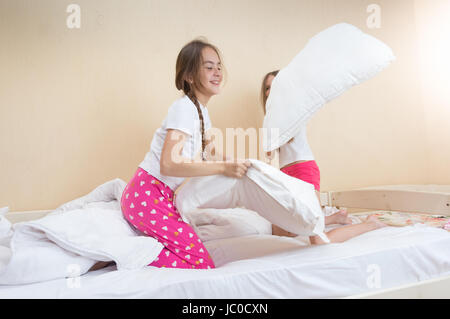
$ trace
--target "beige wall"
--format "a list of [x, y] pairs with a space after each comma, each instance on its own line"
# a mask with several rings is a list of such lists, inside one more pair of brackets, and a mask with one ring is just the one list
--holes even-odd
[[[449, 1], [403, 0], [366, 1], [362, 0], [279, 1], [241, 0], [218, 1], [208, 0], [183, 1], [57, 0], [0, 0], [0, 147], [0, 207], [9, 206], [11, 210], [27, 210], [50, 209], [83, 195], [102, 183], [117, 177], [128, 181], [149, 148], [152, 135], [163, 119], [169, 106], [179, 95], [174, 86], [175, 58], [183, 44], [198, 36], [204, 36], [221, 49], [229, 77], [221, 95], [213, 98], [208, 106], [213, 125], [223, 130], [228, 127], [261, 127], [262, 115], [258, 96], [261, 78], [266, 72], [285, 66], [314, 34], [336, 23], [348, 22], [377, 37], [392, 47], [398, 60], [377, 77], [349, 91], [330, 103], [313, 118], [308, 127], [309, 140], [322, 172], [322, 190], [326, 190], [386, 184], [411, 183], [449, 183], [449, 150], [442, 151], [448, 144], [449, 129], [443, 114], [449, 118], [449, 94], [444, 85], [434, 86], [434, 77], [438, 75], [444, 80], [450, 73], [442, 74], [439, 63], [426, 63], [428, 58], [447, 60], [448, 55], [433, 55], [433, 49], [421, 50], [420, 46], [427, 45], [431, 33], [441, 40], [448, 37], [449, 31], [435, 35], [433, 30], [450, 19], [432, 20], [433, 13]], [[81, 29], [66, 28], [66, 8], [72, 2], [81, 6]], [[373, 2], [381, 5], [381, 29], [368, 29], [366, 7]]]
[[439, 184], [450, 184], [450, 58], [450, 0], [415, 0], [415, 12], [419, 49], [420, 81], [427, 136], [427, 142], [430, 160], [427, 167], [428, 177], [431, 182]]

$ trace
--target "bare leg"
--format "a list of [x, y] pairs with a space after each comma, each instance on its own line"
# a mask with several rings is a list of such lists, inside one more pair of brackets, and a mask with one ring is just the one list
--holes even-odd
[[[346, 210], [342, 210], [338, 212], [329, 216], [325, 216], [325, 225], [341, 224], [345, 225], [348, 224], [352, 224], [351, 220], [348, 216], [348, 214]], [[287, 231], [273, 224], [272, 225], [272, 234], [278, 236], [295, 237], [299, 236], [298, 235]]]
[[351, 224], [352, 224], [352, 220], [348, 217], [348, 213], [346, 209], [340, 209], [339, 211], [331, 215], [327, 216], [325, 216], [325, 225], [340, 224], [344, 225]]
[[[387, 225], [378, 220], [376, 216], [370, 215], [366, 220], [366, 221], [360, 224], [349, 225], [334, 229], [326, 233], [326, 234], [332, 243], [336, 243], [343, 242], [349, 239], [362, 234], [379, 228], [386, 227]], [[326, 244], [319, 236], [310, 236], [310, 240], [311, 244]]]
[[109, 261], [111, 262], [107, 262], [99, 261], [90, 268], [89, 271], [93, 271], [101, 269], [106, 267], [114, 263], [115, 262]]
[[292, 237], [294, 237], [299, 236], [295, 234], [287, 231], [273, 224], [272, 225], [272, 235], [281, 236]]
[[[352, 224], [352, 220], [348, 217], [348, 213], [346, 209], [342, 209], [337, 212], [329, 216], [325, 216], [325, 225], [340, 224], [346, 225], [347, 224]], [[319, 204], [320, 202], [320, 192], [316, 191], [316, 195], [319, 200]], [[322, 208], [325, 206], [321, 206]]]
[[[334, 238], [334, 242], [339, 242], [344, 241], [359, 234], [372, 230], [373, 225], [364, 224], [366, 225], [358, 224], [352, 225], [352, 220], [348, 217], [348, 213], [346, 209], [342, 209], [337, 212], [331, 215], [325, 217], [325, 225], [331, 225], [336, 224], [349, 225], [338, 229], [331, 230], [327, 234], [331, 241], [333, 242], [332, 238]], [[272, 234], [277, 236], [296, 237], [299, 235], [287, 231], [273, 224], [272, 225]], [[317, 244], [321, 244], [325, 243], [316, 236], [314, 237], [310, 237], [311, 243]], [[320, 203], [320, 193], [316, 191], [316, 194]], [[377, 220], [379, 224], [382, 223]], [[350, 228], [349, 226], [356, 226]], [[344, 231], [340, 229], [346, 229]]]

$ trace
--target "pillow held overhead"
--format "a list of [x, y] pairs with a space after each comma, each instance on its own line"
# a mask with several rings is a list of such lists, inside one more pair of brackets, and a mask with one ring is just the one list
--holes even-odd
[[263, 151], [274, 151], [299, 133], [301, 129], [307, 122], [323, 105], [352, 87], [373, 77], [396, 59], [392, 51], [385, 43], [365, 33], [354, 26], [346, 23], [339, 23], [319, 33], [309, 40], [307, 44], [283, 70], [282, 68], [271, 84], [271, 91], [266, 103], [266, 114], [263, 125]]

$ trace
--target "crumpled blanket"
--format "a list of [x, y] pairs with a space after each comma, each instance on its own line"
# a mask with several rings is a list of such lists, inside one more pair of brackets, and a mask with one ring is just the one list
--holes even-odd
[[122, 216], [120, 205], [120, 197], [126, 183], [119, 179], [115, 179], [99, 186], [89, 194], [65, 204], [41, 219], [14, 224], [11, 230], [5, 227], [0, 235], [1, 250], [0, 259], [0, 284], [23, 284], [85, 274], [97, 261], [114, 261], [119, 269], [137, 269], [149, 264], [158, 256], [163, 246], [151, 237], [141, 236], [132, 228]]

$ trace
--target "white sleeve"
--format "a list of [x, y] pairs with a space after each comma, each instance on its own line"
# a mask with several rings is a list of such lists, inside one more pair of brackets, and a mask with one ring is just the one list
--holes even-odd
[[191, 136], [193, 136], [196, 118], [198, 117], [197, 110], [191, 105], [184, 103], [174, 103], [169, 109], [168, 114], [166, 120], [166, 129], [174, 129], [179, 130]]
[[209, 114], [210, 113], [206, 112], [206, 116], [204, 116], [205, 131], [207, 131], [212, 128], [212, 124], [210, 119]]

